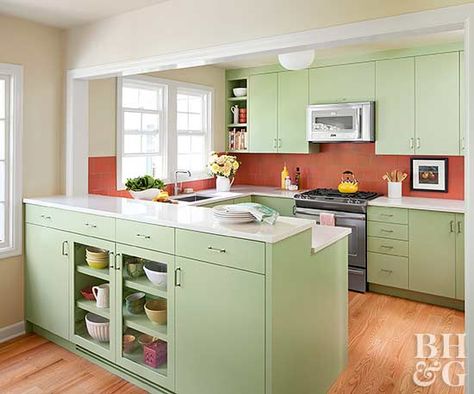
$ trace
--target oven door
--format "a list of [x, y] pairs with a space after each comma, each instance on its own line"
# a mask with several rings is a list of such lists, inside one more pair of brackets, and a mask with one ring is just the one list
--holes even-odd
[[308, 117], [309, 115], [308, 124], [308, 139], [314, 142], [323, 141], [328, 142], [359, 140], [361, 137], [361, 107], [356, 105], [352, 106], [344, 106], [318, 106], [310, 107]]
[[353, 231], [349, 236], [349, 245], [348, 249], [349, 257], [349, 266], [353, 267], [366, 269], [366, 215], [364, 214], [340, 212], [338, 211], [330, 211], [306, 208], [301, 208], [297, 207], [295, 210], [295, 216], [301, 218], [313, 220], [318, 224], [320, 223], [320, 212], [335, 214], [336, 226], [349, 228]]

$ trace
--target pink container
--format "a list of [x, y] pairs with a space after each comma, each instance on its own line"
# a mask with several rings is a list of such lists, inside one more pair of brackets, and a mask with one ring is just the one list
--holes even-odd
[[151, 367], [156, 368], [160, 366], [165, 363], [166, 363], [167, 359], [167, 343], [158, 339], [157, 341], [150, 344], [144, 346], [144, 363]]

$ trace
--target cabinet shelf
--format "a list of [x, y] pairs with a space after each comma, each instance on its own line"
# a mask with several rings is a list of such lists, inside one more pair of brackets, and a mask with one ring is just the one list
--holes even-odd
[[167, 298], [167, 292], [166, 288], [159, 287], [152, 285], [150, 281], [144, 276], [134, 279], [125, 279], [124, 284], [125, 287], [143, 292], [152, 295], [157, 296], [163, 298]]
[[247, 100], [247, 96], [242, 96], [244, 97], [230, 97], [229, 96], [228, 101], [245, 101]]
[[110, 319], [110, 309], [108, 308], [98, 308], [96, 305], [96, 301], [82, 300], [77, 300], [76, 302], [76, 306], [81, 309], [98, 315], [108, 319]]
[[108, 281], [109, 279], [109, 272], [108, 274], [109, 269], [107, 268], [101, 269], [94, 269], [86, 265], [78, 265], [76, 268], [77, 272], [90, 276]]
[[156, 368], [154, 368], [144, 363], [143, 358], [143, 351], [141, 346], [140, 346], [132, 353], [130, 354], [122, 353], [122, 357], [128, 360], [137, 364], [141, 367], [145, 368], [155, 373], [157, 373], [164, 376], [167, 376], [167, 363], [165, 363]]
[[124, 325], [128, 327], [141, 332], [149, 335], [154, 336], [162, 340], [167, 341], [167, 325], [158, 325], [151, 322], [148, 318], [145, 313], [137, 314], [131, 314], [124, 304], [123, 309], [123, 315]]
[[110, 342], [100, 342], [92, 338], [87, 331], [87, 329], [85, 325], [86, 324], [84, 320], [82, 320], [75, 323], [75, 335], [88, 342], [108, 352], [110, 349]]
[[247, 123], [231, 123], [227, 125], [229, 126], [227, 127], [247, 127]]

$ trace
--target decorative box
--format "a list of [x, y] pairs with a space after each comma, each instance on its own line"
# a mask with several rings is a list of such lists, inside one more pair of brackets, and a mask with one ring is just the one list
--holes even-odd
[[157, 341], [150, 344], [144, 346], [144, 363], [151, 367], [156, 368], [160, 366], [165, 363], [166, 363], [167, 359], [167, 343], [158, 339]]

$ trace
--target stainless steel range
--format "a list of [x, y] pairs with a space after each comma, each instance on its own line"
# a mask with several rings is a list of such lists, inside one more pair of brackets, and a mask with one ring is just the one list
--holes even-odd
[[335, 215], [336, 226], [351, 228], [352, 232], [349, 238], [349, 289], [365, 293], [367, 282], [367, 220], [366, 215], [367, 211], [368, 201], [377, 197], [379, 194], [372, 192], [359, 192], [352, 194], [343, 194], [334, 189], [316, 189], [295, 195], [295, 205], [294, 212], [296, 217], [304, 218], [314, 220], [319, 224], [320, 220], [320, 214], [324, 212]]

